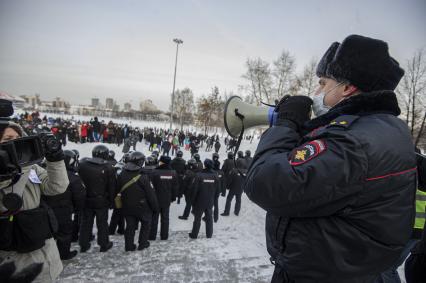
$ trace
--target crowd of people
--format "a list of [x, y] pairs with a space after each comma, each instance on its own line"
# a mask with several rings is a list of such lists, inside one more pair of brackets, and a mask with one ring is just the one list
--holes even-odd
[[[200, 133], [180, 130], [176, 130], [172, 131], [156, 127], [146, 127], [142, 128], [124, 124], [116, 123], [112, 121], [107, 122], [103, 120], [99, 121], [98, 117], [94, 117], [87, 121], [76, 120], [72, 118], [68, 119], [54, 118], [45, 116], [41, 117], [40, 112], [36, 111], [31, 113], [26, 112], [21, 114], [15, 118], [15, 122], [19, 123], [28, 134], [39, 134], [45, 132], [53, 133], [56, 137], [65, 146], [68, 141], [76, 143], [87, 143], [98, 142], [114, 144], [118, 146], [123, 146], [123, 153], [127, 153], [131, 149], [136, 150], [136, 144], [145, 141], [149, 146], [149, 151], [157, 150], [168, 156], [176, 156], [178, 149], [190, 151], [192, 155], [205, 146], [205, 151], [212, 151], [219, 152], [222, 145], [218, 134], [209, 135]], [[227, 151], [234, 151], [237, 142], [235, 138], [225, 137], [224, 142]], [[244, 139], [252, 141], [254, 136], [250, 135]]]

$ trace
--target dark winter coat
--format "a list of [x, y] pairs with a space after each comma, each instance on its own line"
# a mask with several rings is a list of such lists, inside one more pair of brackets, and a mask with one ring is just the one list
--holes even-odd
[[245, 159], [247, 167], [247, 168], [250, 167], [251, 163], [252, 163], [253, 159], [252, 157], [246, 156]]
[[42, 198], [51, 208], [55, 210], [64, 208], [68, 211], [73, 212], [74, 210], [81, 211], [84, 207], [86, 192], [81, 182], [80, 178], [71, 171], [67, 170], [69, 182], [69, 184], [65, 192], [61, 194], [51, 196], [47, 195], [42, 195]]
[[219, 197], [220, 191], [219, 180], [216, 172], [207, 168], [196, 174], [193, 186], [193, 190], [191, 198], [191, 203], [194, 211], [203, 211], [210, 208], [213, 208], [215, 198]]
[[86, 207], [95, 209], [98, 208], [105, 208], [112, 207], [116, 188], [116, 180], [115, 171], [111, 164], [107, 161], [99, 158], [84, 158], [80, 161], [79, 170], [79, 174], [83, 183], [86, 188]]
[[86, 197], [86, 190], [79, 175], [75, 172], [73, 171], [67, 170], [69, 181], [70, 182], [68, 187], [71, 192], [72, 198], [73, 207], [75, 212], [79, 212], [83, 210], [85, 205]]
[[197, 165], [197, 171], [202, 171], [204, 167], [202, 162], [199, 160], [196, 161]]
[[243, 193], [243, 188], [244, 176], [241, 174], [245, 174], [246, 172], [247, 167], [245, 159], [241, 158], [236, 159], [237, 168], [232, 168], [226, 180], [226, 185], [232, 195], [233, 194], [239, 195]]
[[224, 161], [222, 167], [222, 171], [224, 172], [225, 176], [225, 178], [227, 178], [232, 169], [235, 167], [233, 159], [227, 159], [225, 160]]
[[171, 168], [175, 170], [176, 171], [178, 175], [179, 187], [178, 197], [181, 197], [183, 193], [184, 188], [183, 179], [186, 169], [186, 163], [184, 159], [180, 157], [177, 157], [173, 159], [170, 164]]
[[183, 185], [184, 187], [183, 192], [186, 198], [191, 199], [192, 197], [193, 186], [196, 173], [196, 172], [190, 169], [189, 169], [187, 170], [186, 170], [183, 181]]
[[[159, 207], [155, 191], [147, 175], [142, 174], [138, 181], [129, 186], [121, 193], [122, 205], [122, 215], [130, 215], [138, 217], [143, 216], [151, 217], [153, 212], [159, 212]], [[118, 192], [123, 188], [123, 186], [136, 176], [141, 174], [140, 171], [140, 167], [130, 163], [124, 166], [122, 171], [117, 179]]]
[[183, 158], [179, 157], [177, 157], [173, 159], [170, 164], [171, 168], [175, 170], [178, 175], [183, 176], [185, 172], [186, 168], [186, 162]]
[[276, 264], [286, 270], [289, 278], [298, 282], [373, 282], [380, 273], [388, 268], [397, 260], [410, 236], [414, 218], [414, 205], [416, 185], [416, 163], [413, 144], [406, 124], [397, 117], [400, 113], [395, 94], [389, 91], [364, 93], [345, 100], [325, 114], [306, 123], [304, 136], [289, 126], [276, 126], [269, 129], [262, 136], [246, 179], [244, 188], [249, 198], [267, 211], [266, 222], [267, 243], [268, 251]]
[[175, 170], [171, 169], [168, 165], [164, 164], [151, 171], [150, 177], [154, 187], [159, 205], [160, 208], [164, 208], [169, 207], [171, 202], [175, 201], [178, 194], [179, 187], [177, 175]]

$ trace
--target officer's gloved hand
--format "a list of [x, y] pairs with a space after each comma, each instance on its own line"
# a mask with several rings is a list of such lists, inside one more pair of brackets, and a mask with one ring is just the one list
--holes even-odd
[[278, 112], [278, 116], [276, 124], [278, 126], [284, 126], [295, 127], [295, 130], [300, 130], [303, 124], [309, 120], [311, 115], [311, 107], [313, 103], [312, 99], [306, 96], [285, 96], [277, 105], [275, 111]]
[[40, 136], [44, 150], [45, 154], [46, 160], [52, 162], [64, 160], [64, 155], [63, 151], [61, 147], [61, 144], [59, 140], [57, 140], [55, 136], [51, 134], [44, 134]]

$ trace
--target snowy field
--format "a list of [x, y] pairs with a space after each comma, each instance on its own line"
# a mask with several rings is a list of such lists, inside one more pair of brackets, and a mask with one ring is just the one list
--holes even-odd
[[[192, 228], [192, 217], [185, 221], [177, 218], [183, 213], [185, 203], [183, 199], [180, 204], [173, 203], [170, 212], [170, 232], [168, 241], [151, 241], [151, 246], [145, 251], [124, 252], [124, 236], [120, 235], [109, 236], [114, 244], [113, 248], [105, 253], [100, 253], [95, 240], [87, 253], [77, 255], [74, 259], [64, 262], [64, 269], [58, 282], [269, 282], [273, 271], [266, 248], [264, 229], [265, 212], [250, 201], [244, 194], [242, 198], [242, 207], [239, 217], [232, 214], [227, 217], [219, 216], [219, 221], [214, 224], [214, 233], [211, 239], [205, 238], [205, 227], [203, 222], [197, 240], [189, 239], [188, 234]], [[64, 149], [78, 149], [81, 157], [91, 156], [91, 150], [97, 143], [76, 144], [70, 142]], [[250, 149], [254, 154], [257, 144], [257, 139], [251, 144], [244, 140], [240, 150]], [[115, 151], [117, 161], [122, 157], [121, 149], [115, 145], [105, 144], [111, 149]], [[138, 142], [137, 149], [148, 155], [147, 145]], [[221, 162], [227, 157], [223, 142], [219, 153]], [[202, 160], [211, 157], [212, 152], [205, 152], [204, 147], [200, 152]], [[220, 197], [219, 206], [221, 214], [223, 211], [226, 198]], [[184, 150], [184, 159], [190, 159], [190, 153]], [[78, 245], [74, 243], [72, 249], [80, 250]], [[231, 212], [234, 206], [234, 199]]]

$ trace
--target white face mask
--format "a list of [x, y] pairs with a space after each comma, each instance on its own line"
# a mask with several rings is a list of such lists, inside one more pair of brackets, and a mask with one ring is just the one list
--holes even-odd
[[327, 92], [321, 91], [318, 95], [314, 95], [313, 100], [313, 107], [312, 105], [313, 111], [316, 117], [320, 116], [328, 112], [331, 108], [331, 106], [328, 106], [324, 104], [324, 99], [326, 95], [330, 93], [343, 83], [338, 83], [338, 84]]

